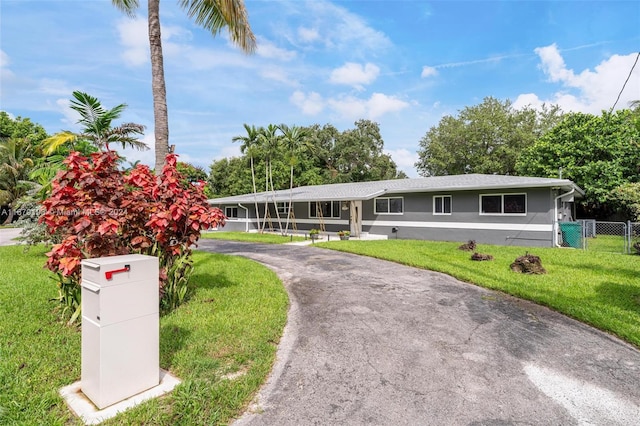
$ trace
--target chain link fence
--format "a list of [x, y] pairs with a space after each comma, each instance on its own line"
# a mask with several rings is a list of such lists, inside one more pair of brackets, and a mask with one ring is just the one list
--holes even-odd
[[607, 222], [591, 220], [581, 220], [576, 222], [560, 222], [559, 226], [561, 234], [560, 242], [562, 246], [582, 249], [599, 252], [609, 252], [629, 254], [640, 254], [640, 223], [624, 222]]
[[640, 222], [629, 222], [629, 239], [630, 253], [640, 255]]

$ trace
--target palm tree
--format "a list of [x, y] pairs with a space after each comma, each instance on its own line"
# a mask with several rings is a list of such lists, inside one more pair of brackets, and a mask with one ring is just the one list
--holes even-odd
[[261, 231], [261, 227], [257, 199], [257, 193], [254, 162], [254, 153], [259, 143], [259, 132], [254, 125], [250, 126], [245, 123], [244, 126], [248, 136], [236, 136], [232, 138], [232, 142], [242, 142], [240, 149], [242, 154], [248, 154], [250, 158], [254, 200], [257, 223], [257, 229]]
[[128, 146], [142, 150], [149, 149], [146, 144], [135, 137], [137, 135], [143, 135], [145, 126], [134, 123], [126, 123], [112, 128], [112, 121], [120, 117], [122, 111], [126, 108], [126, 104], [121, 104], [107, 111], [97, 99], [83, 92], [74, 91], [70, 107], [79, 113], [82, 118], [77, 122], [83, 126], [82, 133], [76, 133], [68, 131], [62, 131], [46, 139], [42, 143], [46, 155], [53, 154], [60, 147], [66, 144], [74, 145], [77, 141], [87, 141], [99, 149], [106, 150], [110, 149], [109, 143], [120, 143], [124, 147]]
[[[272, 168], [272, 160], [278, 151], [280, 140], [280, 135], [277, 134], [279, 129], [276, 125], [270, 124], [265, 128], [261, 127], [259, 130], [259, 134], [258, 138], [265, 154], [265, 186], [266, 192], [269, 192], [269, 183], [272, 192], [275, 196], [275, 191], [273, 183]], [[274, 198], [274, 205], [280, 229], [282, 231], [282, 225], [277, 205]], [[265, 217], [263, 221], [263, 231], [265, 224], [266, 218], [268, 211], [268, 198], [265, 198]]]
[[[249, 24], [246, 9], [242, 0], [179, 0], [179, 4], [196, 23], [216, 36], [226, 26], [230, 35], [231, 41], [247, 53], [255, 52], [256, 42]], [[152, 81], [152, 88], [154, 108], [155, 156], [155, 168], [157, 174], [161, 171], [169, 150], [169, 136], [166, 91], [164, 74], [159, 11], [159, 0], [148, 0], [148, 17], [149, 39], [151, 55]], [[133, 17], [139, 5], [139, 0], [112, 0], [113, 5], [128, 15]]]
[[0, 205], [6, 205], [9, 209], [7, 218], [3, 224], [9, 224], [13, 221], [15, 203], [26, 194], [35, 184], [29, 180], [29, 173], [34, 164], [32, 157], [32, 146], [26, 138], [10, 138], [0, 141]]
[[291, 216], [293, 188], [294, 166], [297, 161], [295, 154], [296, 150], [300, 147], [309, 134], [308, 130], [294, 125], [290, 127], [285, 124], [281, 124], [279, 127], [282, 133], [282, 140], [288, 149], [288, 153], [290, 166], [290, 194], [287, 212], [287, 218], [285, 228], [286, 233], [288, 230]]

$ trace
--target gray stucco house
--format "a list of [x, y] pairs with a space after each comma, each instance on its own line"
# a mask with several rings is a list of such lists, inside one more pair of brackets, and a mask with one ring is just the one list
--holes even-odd
[[257, 227], [255, 202], [258, 202], [258, 214], [262, 221], [265, 215], [265, 202], [269, 203], [267, 228], [280, 230], [277, 215], [285, 228], [290, 198], [293, 206], [290, 217], [288, 231], [304, 232], [316, 228], [330, 233], [348, 229], [354, 237], [369, 234], [390, 238], [459, 241], [475, 240], [480, 243], [504, 245], [539, 246], [551, 247], [559, 243], [558, 221], [573, 221], [573, 201], [583, 196], [585, 192], [570, 180], [532, 177], [469, 174], [461, 175], [310, 186], [284, 190], [211, 199], [209, 203], [222, 209], [228, 219], [224, 230], [256, 231]]

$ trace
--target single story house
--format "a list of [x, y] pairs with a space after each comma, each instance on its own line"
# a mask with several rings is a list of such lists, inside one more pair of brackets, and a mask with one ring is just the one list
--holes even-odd
[[[469, 240], [489, 244], [551, 247], [561, 243], [558, 222], [574, 220], [573, 200], [584, 195], [584, 191], [568, 179], [473, 174], [321, 185], [211, 199], [209, 203], [222, 209], [228, 219], [224, 230], [258, 231], [258, 216], [264, 224], [266, 202], [268, 206], [266, 229], [306, 232], [314, 228], [330, 233], [348, 229], [353, 237], [374, 234], [389, 238], [455, 241], [465, 242]], [[292, 209], [287, 208], [291, 200]]]

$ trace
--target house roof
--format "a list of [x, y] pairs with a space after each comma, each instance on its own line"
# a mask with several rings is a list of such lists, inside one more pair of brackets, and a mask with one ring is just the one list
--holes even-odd
[[575, 189], [578, 197], [584, 195], [583, 190], [569, 180], [565, 179], [477, 174], [459, 175], [363, 182], [331, 184], [297, 187], [290, 192], [289, 189], [272, 192], [262, 192], [255, 194], [250, 194], [210, 199], [209, 203], [217, 205], [242, 203], [287, 201], [291, 198], [293, 202], [366, 200], [386, 195], [409, 193], [417, 193], [450, 192], [476, 190], [496, 190], [500, 189], [509, 190], [514, 189], [556, 187], [566, 191]]

